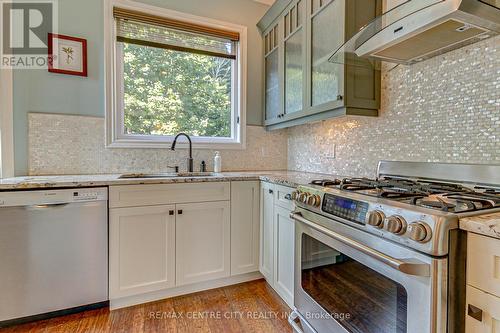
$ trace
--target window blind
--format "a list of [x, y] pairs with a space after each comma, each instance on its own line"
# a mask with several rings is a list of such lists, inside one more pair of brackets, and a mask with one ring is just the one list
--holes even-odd
[[232, 59], [236, 59], [236, 49], [235, 44], [239, 39], [239, 33], [211, 28], [199, 25], [173, 20], [133, 11], [126, 10], [118, 8], [114, 8], [114, 15], [117, 33], [116, 37], [118, 42], [122, 42], [139, 45], [207, 55]]

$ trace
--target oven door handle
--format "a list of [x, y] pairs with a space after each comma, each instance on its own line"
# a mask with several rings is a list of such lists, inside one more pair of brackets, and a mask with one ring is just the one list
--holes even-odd
[[320, 225], [314, 223], [306, 219], [299, 213], [291, 213], [290, 217], [295, 220], [300, 222], [328, 236], [377, 260], [399, 271], [409, 275], [425, 277], [430, 277], [430, 265], [415, 259], [400, 259], [394, 258], [369, 247], [349, 238], [332, 231]]

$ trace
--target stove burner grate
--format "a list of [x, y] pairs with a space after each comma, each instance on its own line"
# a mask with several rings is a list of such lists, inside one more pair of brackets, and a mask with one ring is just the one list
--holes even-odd
[[312, 185], [316, 185], [326, 187], [337, 186], [341, 184], [341, 180], [337, 179], [332, 180], [330, 179], [324, 179], [320, 180], [312, 180], [310, 184]]

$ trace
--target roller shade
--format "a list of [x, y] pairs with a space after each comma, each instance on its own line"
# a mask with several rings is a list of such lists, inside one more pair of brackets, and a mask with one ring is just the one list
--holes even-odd
[[118, 8], [114, 8], [114, 16], [116, 24], [117, 41], [127, 43], [145, 46], [168, 49], [179, 51], [202, 54], [233, 59], [236, 59], [236, 49], [235, 44], [239, 39], [239, 34], [234, 32], [221, 30], [212, 28], [164, 18]]

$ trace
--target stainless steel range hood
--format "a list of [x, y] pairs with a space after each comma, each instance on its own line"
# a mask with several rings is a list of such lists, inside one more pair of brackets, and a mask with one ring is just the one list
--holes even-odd
[[500, 34], [500, 0], [411, 0], [403, 3], [387, 12], [370, 23], [362, 29], [332, 55], [329, 61], [337, 63], [346, 63], [358, 66], [374, 66], [381, 60], [394, 63], [410, 65], [466, 45]]

